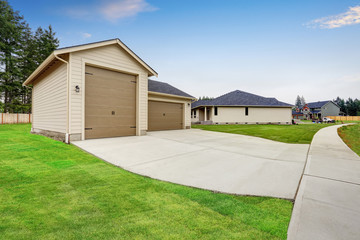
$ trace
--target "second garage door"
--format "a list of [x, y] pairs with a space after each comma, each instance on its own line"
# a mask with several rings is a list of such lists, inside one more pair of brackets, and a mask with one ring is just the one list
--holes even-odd
[[183, 129], [183, 104], [179, 103], [175, 103], [155, 101], [148, 101], [148, 131], [168, 130]]
[[86, 66], [85, 85], [85, 139], [96, 138], [125, 136], [136, 135], [136, 77], [131, 75], [94, 67]]

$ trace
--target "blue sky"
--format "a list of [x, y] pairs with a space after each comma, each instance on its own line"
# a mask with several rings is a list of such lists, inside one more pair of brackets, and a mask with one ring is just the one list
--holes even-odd
[[47, 27], [50, 23], [56, 32], [62, 47], [114, 38], [119, 38], [159, 73], [158, 80], [167, 82], [197, 97], [205, 95], [215, 97], [237, 89], [269, 97], [275, 97], [285, 102], [294, 103], [296, 95], [303, 95], [308, 102], [343, 97], [360, 98], [360, 1], [341, 0], [283, 1], [269, 0], [225, 0], [221, 1], [205, 0], [109, 0], [47, 1], [10, 0], [9, 2], [15, 10], [19, 10], [34, 30], [39, 26]]

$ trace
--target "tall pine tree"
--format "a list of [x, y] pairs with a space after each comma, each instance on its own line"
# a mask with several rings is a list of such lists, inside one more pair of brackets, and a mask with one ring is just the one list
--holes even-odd
[[295, 107], [297, 108], [301, 108], [302, 106], [301, 99], [299, 95], [297, 95], [295, 102]]
[[59, 41], [56, 37], [51, 25], [46, 29], [39, 27], [34, 34], [24, 19], [17, 11], [14, 11], [7, 1], [0, 0], [0, 88], [0, 102], [3, 101], [1, 105], [2, 111], [7, 112], [31, 112], [31, 88], [22, 87], [22, 84], [26, 79], [46, 58], [54, 50], [58, 47]]

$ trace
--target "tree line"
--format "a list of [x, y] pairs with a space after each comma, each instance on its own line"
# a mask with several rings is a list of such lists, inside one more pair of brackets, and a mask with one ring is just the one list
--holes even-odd
[[345, 115], [350, 116], [360, 116], [360, 100], [356, 98], [355, 99], [349, 98], [346, 100], [339, 97], [337, 97], [337, 98], [333, 100], [340, 108], [340, 111], [344, 113]]
[[31, 88], [22, 86], [22, 84], [28, 77], [59, 45], [59, 41], [50, 25], [46, 28], [38, 27], [34, 33], [24, 18], [20, 13], [12, 8], [7, 1], [0, 0], [0, 88], [0, 112], [19, 113], [27, 113], [31, 112]]

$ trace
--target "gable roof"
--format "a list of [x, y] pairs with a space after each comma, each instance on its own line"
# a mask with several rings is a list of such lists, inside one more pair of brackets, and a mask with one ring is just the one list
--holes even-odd
[[61, 48], [54, 50], [44, 61], [26, 80], [22, 85], [29, 85], [35, 79], [37, 75], [50, 66], [55, 62], [53, 61], [59, 61], [57, 60], [64, 61], [59, 59], [58, 55], [62, 54], [66, 54], [72, 52], [81, 51], [94, 48], [106, 46], [116, 44], [120, 46], [123, 49], [141, 65], [150, 73], [150, 76], [158, 76], [158, 73], [154, 70], [145, 62], [128, 47], [119, 39], [117, 38], [108, 40], [73, 46]]
[[230, 92], [214, 99], [210, 100], [203, 100], [192, 103], [192, 109], [200, 106], [253, 106], [276, 107], [291, 107], [294, 105], [289, 104], [279, 101], [275, 98], [268, 98], [238, 90]]
[[307, 103], [308, 107], [311, 108], [320, 108], [326, 104], [330, 102], [334, 103], [337, 107], [338, 106], [337, 104], [330, 100], [326, 100], [328, 101], [322, 101]]
[[167, 94], [180, 96], [194, 99], [194, 97], [182, 91], [167, 83], [153, 80], [149, 79], [148, 82], [148, 91], [154, 92]]

